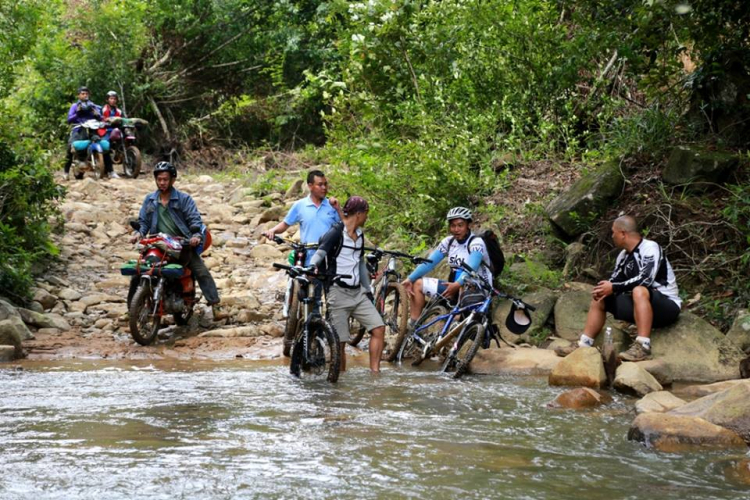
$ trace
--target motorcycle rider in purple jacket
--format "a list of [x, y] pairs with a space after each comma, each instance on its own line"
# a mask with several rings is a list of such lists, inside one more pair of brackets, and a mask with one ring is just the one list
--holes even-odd
[[[94, 119], [98, 120], [102, 120], [101, 108], [89, 100], [90, 94], [88, 87], [83, 86], [78, 89], [78, 101], [72, 104], [69, 111], [67, 119], [67, 123], [73, 125], [79, 125], [88, 120]], [[66, 161], [64, 165], [64, 179], [68, 181], [73, 159], [72, 143], [77, 140], [84, 140], [87, 138], [82, 135], [82, 129], [75, 127], [71, 132], [67, 144], [67, 150]], [[120, 178], [117, 174], [113, 172], [112, 162], [110, 153], [106, 152], [103, 156], [106, 169], [110, 178]]]

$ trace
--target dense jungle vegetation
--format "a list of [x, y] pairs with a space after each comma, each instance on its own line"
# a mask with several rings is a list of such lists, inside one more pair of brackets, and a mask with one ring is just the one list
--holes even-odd
[[[60, 167], [67, 127], [64, 118], [80, 84], [90, 87], [94, 102], [102, 103], [106, 90], [117, 90], [127, 113], [150, 121], [149, 153], [186, 160], [191, 152], [215, 146], [234, 151], [291, 151], [328, 167], [340, 193], [359, 193], [374, 200], [370, 230], [409, 243], [416, 250], [441, 226], [441, 216], [450, 205], [471, 204], [492, 221], [503, 221], [502, 191], [533, 161], [553, 161], [589, 168], [606, 159], [618, 159], [629, 176], [658, 171], [673, 145], [697, 143], [747, 156], [750, 89], [750, 2], [738, 0], [333, 0], [7, 0], [0, 5], [0, 285], [19, 299], [28, 294], [32, 266], [55, 251], [47, 239], [56, 202], [64, 195], [50, 173]], [[745, 162], [725, 186], [687, 202], [691, 189], [667, 190], [650, 181], [650, 202], [706, 212], [709, 227], [721, 226], [724, 246], [692, 253], [694, 282], [721, 284], [723, 296], [715, 295], [716, 315], [747, 302], [750, 235], [750, 185]], [[649, 234], [669, 234], [677, 222], [668, 216], [650, 221]], [[706, 231], [682, 231], [684, 245], [698, 247]], [[279, 182], [272, 169], [262, 180], [267, 187]]]

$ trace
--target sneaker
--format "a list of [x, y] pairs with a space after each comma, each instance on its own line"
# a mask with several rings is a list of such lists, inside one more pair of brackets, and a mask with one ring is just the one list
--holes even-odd
[[634, 362], [646, 360], [651, 358], [651, 350], [646, 348], [639, 342], [634, 342], [628, 350], [624, 352], [619, 354], [619, 358], [624, 361]]
[[554, 350], [557, 355], [561, 357], [565, 357], [572, 353], [580, 347], [578, 343], [576, 342], [572, 344], [567, 346], [557, 346]]
[[213, 304], [212, 307], [212, 312], [213, 318], [216, 322], [217, 321], [228, 318], [229, 314], [227, 312], [223, 307], [218, 304]]
[[120, 177], [119, 175], [114, 172], [109, 172], [108, 176], [109, 176], [110, 179], [119, 179]]
[[65, 181], [69, 181], [70, 177], [70, 176], [69, 172], [64, 172], [63, 175], [63, 180]]

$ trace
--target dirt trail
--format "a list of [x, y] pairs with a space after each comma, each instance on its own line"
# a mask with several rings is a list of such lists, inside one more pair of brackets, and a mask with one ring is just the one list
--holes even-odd
[[121, 275], [119, 269], [125, 261], [138, 257], [130, 241], [128, 219], [136, 217], [145, 195], [155, 189], [152, 176], [145, 175], [138, 179], [95, 180], [91, 178], [65, 183], [69, 190], [62, 208], [65, 232], [54, 239], [61, 250], [60, 258], [39, 282], [31, 308], [63, 319], [57, 328], [41, 328], [34, 332], [35, 339], [23, 342], [28, 359], [96, 358], [129, 359], [195, 358], [210, 359], [244, 358], [267, 359], [280, 357], [283, 324], [280, 311], [280, 301], [286, 278], [284, 274], [273, 270], [270, 263], [285, 261], [285, 253], [275, 244], [258, 244], [259, 229], [271, 225], [285, 214], [289, 203], [300, 197], [299, 184], [285, 196], [280, 194], [261, 200], [255, 199], [247, 189], [233, 182], [219, 181], [207, 175], [178, 177], [175, 187], [192, 195], [213, 235], [214, 245], [203, 256], [215, 280], [229, 317], [215, 323], [205, 300], [201, 300], [188, 327], [170, 326], [162, 331], [156, 345], [145, 347], [136, 344], [130, 336], [127, 323], [126, 298], [129, 278]]

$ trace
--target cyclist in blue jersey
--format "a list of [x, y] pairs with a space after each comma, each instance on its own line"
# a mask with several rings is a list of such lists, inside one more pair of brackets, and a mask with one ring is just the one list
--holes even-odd
[[[484, 240], [472, 233], [471, 228], [473, 217], [472, 212], [466, 207], [454, 207], [448, 213], [446, 217], [451, 235], [443, 239], [437, 247], [428, 258], [433, 263], [427, 264], [420, 264], [402, 283], [410, 297], [410, 327], [419, 318], [428, 297], [440, 294], [451, 299], [457, 297], [465, 277], [461, 269], [461, 263], [465, 262], [492, 284], [493, 279], [488, 252]], [[424, 276], [439, 264], [446, 256], [451, 270], [448, 281]]]
[[[318, 243], [319, 239], [336, 223], [342, 221], [340, 204], [335, 197], [326, 198], [328, 190], [328, 182], [323, 172], [318, 170], [308, 172], [307, 183], [310, 192], [309, 196], [297, 201], [292, 207], [284, 220], [262, 234], [271, 241], [275, 234], [282, 233], [295, 224], [300, 223], [300, 242], [304, 244], [311, 243]], [[308, 250], [306, 262], [307, 264], [315, 251], [316, 250]]]

